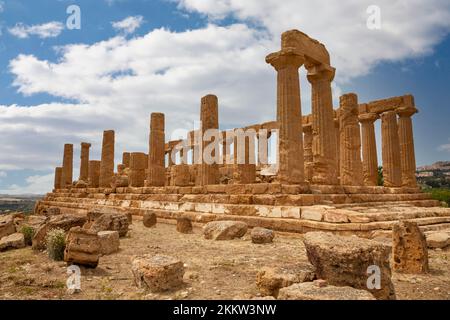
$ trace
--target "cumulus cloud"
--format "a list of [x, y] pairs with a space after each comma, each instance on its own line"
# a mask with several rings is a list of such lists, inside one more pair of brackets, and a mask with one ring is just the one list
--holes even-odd
[[143, 16], [132, 16], [128, 17], [123, 20], [115, 22], [112, 22], [112, 25], [115, 30], [128, 34], [134, 33], [142, 24], [144, 20]]
[[30, 176], [26, 178], [24, 187], [16, 184], [9, 186], [9, 188], [2, 190], [0, 190], [0, 194], [13, 194], [11, 195], [20, 194], [43, 194], [53, 189], [53, 182], [54, 178], [52, 173], [47, 175], [42, 175]]
[[234, 0], [178, 0], [180, 8], [205, 14], [213, 20], [231, 16], [238, 20], [252, 23], [269, 31], [276, 40], [282, 32], [291, 29], [298, 29], [324, 43], [330, 52], [333, 64], [337, 67], [337, 79], [347, 79], [366, 74], [378, 63], [382, 61], [397, 61], [407, 58], [415, 57], [431, 53], [434, 45], [440, 42], [450, 29], [450, 2], [445, 0], [432, 0], [428, 1], [418, 0], [405, 1], [379, 0], [374, 3], [380, 7], [382, 24], [380, 30], [369, 30], [366, 23], [369, 15], [366, 11], [369, 6], [374, 4], [372, 0], [350, 1], [330, 1], [326, 0], [310, 1], [286, 0], [281, 3], [277, 0], [250, 0], [246, 1]]
[[29, 38], [31, 36], [36, 36], [42, 39], [49, 38], [53, 38], [59, 36], [63, 30], [65, 26], [60, 22], [55, 21], [37, 25], [33, 25], [29, 26], [22, 23], [19, 23], [12, 27], [7, 30], [13, 35], [21, 39]]
[[448, 144], [443, 144], [438, 147], [438, 151], [445, 152], [450, 152], [450, 143]]

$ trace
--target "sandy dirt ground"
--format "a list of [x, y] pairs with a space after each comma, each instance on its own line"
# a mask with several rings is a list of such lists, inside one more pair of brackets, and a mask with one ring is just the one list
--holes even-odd
[[[260, 296], [255, 284], [256, 273], [264, 266], [279, 266], [308, 260], [301, 239], [301, 235], [277, 234], [273, 244], [260, 245], [252, 244], [249, 235], [241, 239], [230, 241], [212, 241], [203, 239], [200, 228], [195, 228], [194, 233], [188, 235], [177, 233], [174, 225], [160, 223], [154, 228], [146, 230], [141, 221], [135, 220], [127, 237], [121, 239], [121, 249], [117, 254], [101, 257], [99, 266], [95, 269], [82, 268], [81, 293], [71, 295], [66, 293], [67, 267], [65, 263], [51, 261], [44, 252], [35, 252], [28, 248], [0, 253], [0, 299], [148, 299], [152, 300], [171, 299], [249, 299]], [[176, 257], [183, 261], [186, 269], [184, 286], [175, 291], [158, 294], [150, 293], [135, 286], [130, 266], [132, 257], [140, 254], [164, 254]], [[398, 299], [443, 299], [450, 300], [450, 250], [429, 250], [430, 273], [425, 275], [412, 275], [392, 274]]]

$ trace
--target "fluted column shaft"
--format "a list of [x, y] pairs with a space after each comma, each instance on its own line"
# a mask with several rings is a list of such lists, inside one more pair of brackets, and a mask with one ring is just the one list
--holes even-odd
[[99, 187], [100, 171], [101, 161], [96, 160], [92, 160], [90, 161], [89, 162], [89, 186], [92, 188], [97, 188]]
[[282, 183], [289, 184], [299, 184], [304, 182], [304, 156], [302, 131], [302, 120], [300, 94], [299, 68], [304, 64], [304, 57], [293, 48], [286, 48], [278, 52], [270, 55], [265, 60], [277, 70], [277, 120], [279, 125], [278, 146], [278, 175], [277, 180]]
[[82, 181], [87, 182], [89, 177], [89, 152], [91, 145], [90, 143], [81, 143], [80, 165], [80, 171], [79, 180]]
[[395, 111], [388, 111], [381, 114], [382, 125], [382, 150], [383, 170], [384, 186], [389, 187], [398, 187], [402, 185], [401, 168], [400, 145], [399, 141], [397, 119]]
[[416, 165], [412, 121], [411, 116], [417, 113], [417, 109], [413, 107], [408, 107], [406, 108], [401, 108], [397, 110], [398, 117], [398, 131], [400, 147], [401, 162], [402, 180], [402, 186], [409, 187], [416, 187], [417, 183], [415, 174], [416, 170]]
[[152, 113], [150, 123], [149, 147], [148, 166], [148, 173], [147, 182], [149, 186], [164, 186], [166, 181], [165, 170], [165, 118], [164, 114], [160, 113]]
[[145, 176], [145, 171], [147, 166], [148, 160], [147, 155], [144, 153], [131, 153], [130, 158], [130, 164], [129, 183], [130, 187], [142, 187], [144, 186]]
[[340, 129], [340, 181], [341, 185], [363, 186], [363, 171], [361, 157], [361, 145], [360, 128], [358, 118], [358, 100], [356, 94], [351, 93], [340, 96], [340, 107], [339, 111]]
[[312, 125], [304, 125], [303, 127], [304, 139], [304, 155], [305, 179], [310, 182], [312, 181], [313, 173], [313, 157], [312, 146], [313, 140], [312, 129]]
[[359, 116], [359, 120], [361, 124], [362, 146], [363, 172], [364, 178], [364, 182], [366, 186], [378, 186], [378, 165], [377, 150], [375, 133], [374, 122], [379, 118], [378, 114], [372, 113], [364, 113]]
[[[202, 137], [204, 137], [207, 130], [213, 129], [218, 130], [219, 126], [218, 111], [218, 100], [217, 96], [213, 95], [207, 95], [201, 99], [201, 129]], [[213, 163], [209, 164], [205, 162], [205, 156], [215, 158], [215, 152], [214, 150], [208, 155], [203, 154], [201, 161], [201, 178], [200, 180], [202, 185], [211, 185], [219, 183], [219, 171], [217, 163]], [[202, 146], [203, 144], [202, 152], [204, 153], [208, 146], [215, 141], [205, 141], [205, 139], [202, 139]]]
[[101, 160], [100, 169], [100, 173], [99, 186], [102, 188], [109, 188], [111, 185], [111, 181], [114, 174], [114, 163], [115, 141], [115, 133], [112, 129], [107, 131], [104, 131], [103, 138]]
[[55, 170], [54, 185], [54, 189], [61, 189], [62, 176], [62, 172], [63, 168], [61, 167], [56, 167]]
[[71, 144], [66, 144], [64, 147], [63, 165], [62, 176], [62, 183], [61, 187], [63, 188], [68, 186], [72, 186], [73, 178], [73, 145]]
[[329, 184], [334, 185], [338, 183], [337, 175], [336, 140], [332, 96], [331, 83], [334, 78], [335, 73], [335, 69], [328, 66], [312, 64], [307, 66], [308, 72], [308, 79], [312, 86], [312, 119], [313, 141], [313, 150], [314, 164], [313, 183], [320, 184]]

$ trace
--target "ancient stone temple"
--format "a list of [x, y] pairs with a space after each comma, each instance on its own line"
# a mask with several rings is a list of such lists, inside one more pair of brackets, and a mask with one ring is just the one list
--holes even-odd
[[[366, 102], [358, 100], [357, 93], [348, 93], [343, 95], [338, 106], [333, 107], [332, 84], [336, 71], [324, 45], [296, 29], [283, 33], [280, 51], [267, 55], [266, 62], [272, 66], [277, 82], [273, 98], [277, 117], [272, 121], [224, 131], [219, 130], [220, 97], [211, 94], [200, 99], [198, 110], [202, 126], [179, 141], [166, 141], [165, 122], [170, 120], [161, 113], [152, 113], [150, 117], [148, 152], [122, 153], [122, 162], [114, 173], [115, 145], [114, 131], [104, 131], [101, 160], [90, 160], [89, 155], [90, 144], [82, 143], [80, 180], [86, 180], [86, 185], [72, 182], [73, 145], [65, 145], [62, 167], [56, 168], [54, 189], [36, 207], [58, 207], [61, 212], [85, 214], [88, 210], [106, 207], [110, 209], [140, 215], [151, 212], [163, 220], [184, 217], [201, 223], [216, 220], [237, 220], [246, 222], [250, 227], [260, 226], [282, 231], [297, 232], [320, 230], [371, 237], [391, 228], [399, 219], [411, 219], [426, 230], [450, 223], [450, 211], [420, 191], [415, 180], [416, 169], [412, 117], [417, 111], [412, 94]], [[299, 71], [303, 66], [306, 70], [312, 97], [311, 114], [302, 114]], [[275, 139], [278, 153], [273, 157], [268, 156], [269, 144]], [[376, 124], [381, 126], [381, 140], [377, 144]], [[382, 179], [379, 173], [378, 166], [383, 166]], [[378, 158], [378, 147], [382, 157]]]

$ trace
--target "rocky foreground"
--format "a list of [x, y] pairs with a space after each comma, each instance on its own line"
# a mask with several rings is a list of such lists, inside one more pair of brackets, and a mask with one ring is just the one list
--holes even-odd
[[[391, 278], [381, 291], [372, 293], [364, 289], [361, 280], [366, 276], [360, 264], [365, 259], [383, 259], [392, 244], [384, 240], [387, 250], [379, 242], [351, 237], [337, 237], [332, 241], [345, 241], [339, 250], [334, 250], [330, 241], [331, 234], [311, 233], [305, 236], [292, 234], [273, 233], [267, 230], [244, 230], [246, 226], [218, 224], [202, 228], [195, 224], [192, 232], [184, 220], [182, 229], [174, 224], [148, 223], [153, 220], [146, 216], [146, 222], [151, 228], [146, 227], [141, 218], [135, 218], [126, 236], [120, 238], [120, 245], [114, 232], [98, 231], [106, 240], [106, 249], [101, 249], [101, 240], [94, 249], [100, 253], [96, 268], [81, 267], [81, 292], [73, 294], [67, 291], [67, 263], [50, 260], [46, 252], [21, 245], [0, 253], [0, 299], [262, 299], [381, 299], [392, 299], [394, 292], [397, 299], [450, 299], [450, 248], [428, 249], [428, 259], [418, 262], [427, 269], [422, 273], [410, 274], [389, 270], [389, 265], [381, 265], [383, 273], [390, 274]], [[82, 234], [80, 239], [85, 240], [84, 234], [95, 236], [92, 227], [96, 223], [91, 221], [86, 232], [79, 227], [72, 237]], [[336, 270], [328, 267], [337, 261], [349, 263], [335, 274]], [[405, 250], [415, 258], [420, 252], [420, 247], [410, 247]], [[162, 265], [170, 265], [169, 273], [162, 274]], [[407, 233], [412, 240], [416, 239], [420, 245], [420, 238], [413, 233]], [[110, 243], [119, 244], [119, 251], [111, 250]], [[408, 257], [400, 257], [410, 268], [413, 264], [407, 261]], [[163, 276], [156, 282], [154, 275]], [[362, 257], [361, 250], [367, 252]], [[156, 290], [162, 286], [165, 290]], [[81, 246], [74, 246], [78, 251]]]

